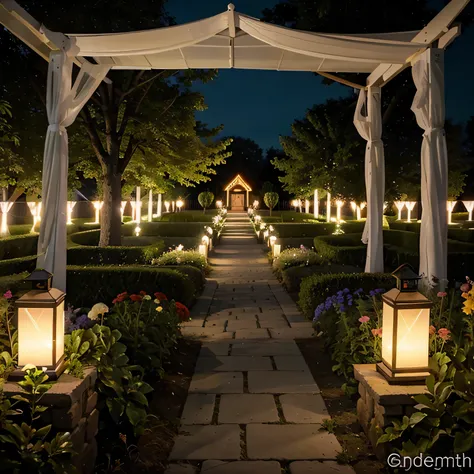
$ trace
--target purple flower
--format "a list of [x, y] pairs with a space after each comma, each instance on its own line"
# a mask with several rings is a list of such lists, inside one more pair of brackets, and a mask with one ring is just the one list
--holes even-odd
[[7, 290], [4, 294], [3, 296], [6, 300], [7, 299], [13, 298], [11, 297], [13, 296], [11, 290]]
[[83, 329], [87, 329], [94, 325], [94, 322], [88, 318], [89, 317], [85, 314], [81, 315], [82, 316], [77, 317], [75, 324], [78, 328]]

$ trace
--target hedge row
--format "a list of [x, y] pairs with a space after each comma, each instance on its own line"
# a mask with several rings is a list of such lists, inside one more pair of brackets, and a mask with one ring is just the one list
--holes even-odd
[[0, 239], [0, 260], [20, 258], [37, 254], [38, 234], [28, 234], [22, 235], [11, 236]]
[[363, 268], [366, 257], [366, 247], [361, 241], [361, 233], [349, 234], [333, 235], [317, 237], [314, 240], [314, 246], [317, 253], [326, 261], [358, 266]]
[[[330, 235], [334, 233], [336, 229], [336, 225], [333, 221], [329, 223], [325, 222], [320, 222], [318, 223], [275, 223], [273, 225], [279, 237], [283, 238], [310, 237], [315, 237], [325, 235]], [[349, 233], [362, 232], [365, 225], [365, 221], [351, 221], [341, 224], [341, 227], [345, 233]]]
[[301, 283], [298, 304], [305, 315], [308, 319], [312, 319], [317, 306], [338, 291], [347, 288], [352, 291], [362, 288], [367, 292], [377, 288], [391, 289], [394, 285], [394, 279], [391, 274], [379, 273], [372, 274], [368, 273], [359, 273], [351, 274], [341, 273], [339, 274], [315, 274], [303, 279]]

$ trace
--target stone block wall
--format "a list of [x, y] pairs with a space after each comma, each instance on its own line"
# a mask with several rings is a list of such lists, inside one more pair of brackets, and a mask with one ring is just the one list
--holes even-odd
[[[94, 389], [97, 376], [96, 368], [89, 368], [84, 370], [84, 379], [78, 379], [67, 374], [63, 374], [47, 393], [42, 397], [41, 404], [50, 407], [43, 415], [44, 423], [52, 425], [56, 431], [71, 432], [71, 441], [75, 452], [74, 463], [79, 474], [90, 474], [94, 472], [95, 461], [97, 454], [97, 443], [95, 437], [98, 431], [99, 413], [96, 407], [98, 396]], [[4, 392], [7, 397], [23, 392], [20, 386], [12, 381], [4, 384]]]
[[425, 393], [426, 389], [424, 385], [390, 385], [382, 375], [377, 372], [375, 364], [358, 364], [354, 366], [354, 374], [355, 378], [358, 382], [358, 389], [360, 397], [357, 403], [357, 413], [359, 421], [363, 428], [375, 451], [376, 456], [383, 462], [387, 459], [388, 452], [386, 444], [377, 446], [377, 440], [383, 432], [386, 427], [391, 425], [393, 418], [401, 419], [404, 415], [410, 416], [415, 411], [414, 406], [416, 403], [412, 397], [418, 394]]

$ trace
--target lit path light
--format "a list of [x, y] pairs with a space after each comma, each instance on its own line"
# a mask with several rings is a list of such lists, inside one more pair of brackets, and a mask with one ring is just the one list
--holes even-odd
[[42, 203], [40, 202], [28, 202], [27, 204], [33, 217], [33, 225], [30, 232], [32, 233], [35, 232], [35, 229], [37, 225], [41, 220], [41, 215]]
[[176, 201], [176, 206], [178, 210], [178, 212], [182, 212], [181, 211], [184, 205], [184, 201], [180, 199]]
[[281, 244], [276, 244], [276, 242], [273, 246], [273, 258], [278, 258], [280, 256], [281, 252]]
[[[67, 224], [70, 225], [72, 224], [72, 213], [77, 201], [67, 201]], [[41, 202], [40, 205], [41, 207]], [[34, 224], [33, 227], [34, 229]]]
[[403, 210], [405, 206], [405, 202], [403, 201], [395, 201], [394, 203], [398, 210], [398, 215], [397, 220], [401, 220], [402, 218], [402, 210]]
[[327, 201], [326, 206], [327, 208], [326, 213], [326, 222], [330, 222], [331, 220], [331, 193], [327, 192]]
[[216, 207], [217, 209], [221, 209], [223, 206], [223, 202], [222, 200], [218, 200], [217, 202], [216, 200]]
[[472, 215], [474, 208], [474, 201], [462, 201], [465, 207], [468, 212], [468, 221], [472, 221]]
[[137, 237], [139, 237], [141, 230], [140, 226], [138, 225], [137, 225], [134, 230], [136, 238]]
[[413, 210], [416, 204], [416, 201], [407, 201], [405, 203], [407, 210], [407, 218], [406, 222], [409, 223], [411, 222], [411, 213]]
[[103, 201], [93, 201], [92, 203], [95, 210], [95, 222], [94, 220], [93, 224], [99, 224], [100, 220], [100, 211], [103, 205]]
[[10, 235], [10, 233], [8, 227], [7, 219], [8, 213], [10, 210], [14, 202], [10, 202], [6, 201], [7, 202], [0, 202], [0, 209], [2, 212], [1, 222], [0, 227], [0, 236], [6, 236]]
[[121, 214], [121, 222], [123, 222], [125, 208], [128, 201], [121, 201], [121, 206], [120, 210]]
[[458, 201], [447, 201], [448, 222], [448, 224], [453, 224], [452, 219], [452, 214], [457, 202]]

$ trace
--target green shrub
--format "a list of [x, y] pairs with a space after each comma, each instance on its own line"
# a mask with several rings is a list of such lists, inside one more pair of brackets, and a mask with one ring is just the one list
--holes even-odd
[[165, 249], [165, 245], [163, 241], [159, 241], [154, 245], [139, 247], [106, 247], [84, 246], [69, 248], [67, 254], [67, 261], [68, 265], [121, 265], [144, 264], [150, 263], [152, 259], [161, 255]]
[[289, 223], [277, 223], [273, 225], [279, 237], [283, 238], [310, 237], [315, 237], [315, 236], [332, 234], [335, 230], [335, 223], [310, 223], [312, 224], [296, 223], [293, 224]]
[[286, 238], [278, 238], [277, 243], [281, 244], [281, 249], [292, 248], [300, 247], [302, 245], [307, 248], [314, 248], [314, 241], [313, 237], [300, 237], [290, 238]]
[[282, 222], [292, 223], [300, 223], [304, 222], [313, 223], [317, 222], [317, 221], [312, 214], [302, 213], [294, 211], [282, 211], [280, 217]]
[[[32, 224], [33, 223], [29, 224], [24, 224], [10, 225], [9, 228], [10, 234], [13, 236], [28, 234], [31, 232]], [[36, 232], [37, 228], [35, 228]]]
[[178, 250], [172, 250], [174, 251], [167, 252], [152, 261], [152, 264], [157, 266], [184, 265], [192, 266], [199, 269], [200, 271], [205, 272], [207, 268], [207, 264], [205, 256], [196, 251]]
[[420, 231], [421, 223], [417, 222], [412, 222], [408, 223], [403, 221], [400, 221], [396, 220], [398, 221], [393, 221], [389, 222], [389, 226], [391, 230], [407, 231], [419, 233]]
[[3, 260], [37, 255], [38, 235], [36, 234], [29, 234], [25, 235], [11, 236], [0, 239], [0, 260]]
[[28, 288], [28, 286], [24, 280], [31, 272], [24, 272], [17, 274], [13, 275], [1, 276], [0, 279], [0, 293], [3, 294], [8, 290], [11, 290], [14, 295], [20, 292], [22, 292]]
[[76, 307], [89, 306], [94, 303], [101, 302], [108, 304], [121, 292], [137, 293], [142, 290], [150, 294], [160, 291], [166, 294], [169, 299], [174, 299], [188, 306], [192, 304], [196, 290], [191, 280], [187, 279], [183, 274], [175, 270], [154, 267], [134, 266], [111, 267], [101, 266], [95, 267], [67, 266], [67, 284], [68, 292], [67, 297], [68, 303]]
[[306, 267], [319, 264], [321, 263], [321, 258], [312, 250], [303, 247], [301, 248], [293, 248], [287, 249], [281, 252], [280, 256], [273, 261], [273, 267], [274, 271], [281, 276], [281, 272], [291, 267]]
[[[203, 224], [199, 222], [143, 222], [139, 225], [141, 229], [140, 236], [178, 237], [194, 237], [202, 235], [204, 230], [203, 228]], [[122, 235], [127, 236], [132, 236], [135, 232], [135, 225], [122, 225]]]
[[194, 222], [211, 223], [214, 216], [210, 213], [208, 214], [204, 214], [200, 212], [198, 214], [184, 211], [185, 212], [173, 213], [167, 213], [162, 216], [160, 222]]
[[357, 233], [355, 234], [345, 234], [324, 236], [316, 237], [314, 240], [314, 246], [316, 251], [321, 257], [325, 261], [358, 266], [363, 268], [366, 258], [366, 247], [361, 241], [361, 234]]
[[211, 206], [214, 200], [214, 195], [212, 192], [208, 191], [203, 191], [205, 192], [201, 192], [198, 196], [198, 200], [199, 204], [203, 207], [205, 213], [207, 208]]
[[457, 241], [474, 243], [474, 231], [468, 229], [456, 228], [452, 227], [448, 228], [448, 238]]
[[70, 234], [69, 239], [71, 242], [77, 245], [88, 246], [98, 246], [100, 238], [100, 229], [94, 229], [92, 230], [88, 230]]
[[313, 275], [303, 279], [301, 284], [298, 303], [302, 311], [308, 318], [312, 319], [317, 306], [325, 301], [327, 297], [332, 295], [345, 288], [354, 291], [360, 288], [367, 292], [376, 288], [383, 288], [388, 289], [394, 287], [395, 282], [392, 274], [378, 273], [365, 273], [351, 274], [342, 273], [338, 274], [333, 274]]
[[168, 266], [164, 266], [160, 268], [167, 269], [171, 269], [183, 274], [193, 283], [196, 292], [194, 296], [197, 297], [202, 291], [204, 287], [206, 281], [204, 273], [198, 268], [194, 266], [186, 265], [181, 265], [175, 266], [172, 265]]
[[0, 277], [3, 276], [11, 275], [26, 272], [32, 272], [36, 268], [36, 264], [37, 256], [27, 256], [23, 257], [0, 261]]

